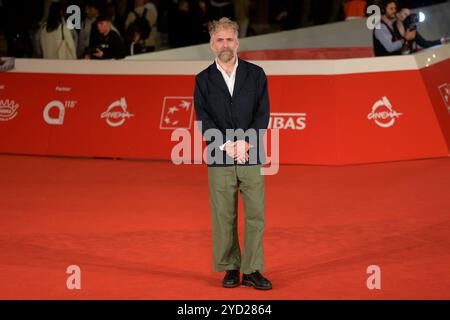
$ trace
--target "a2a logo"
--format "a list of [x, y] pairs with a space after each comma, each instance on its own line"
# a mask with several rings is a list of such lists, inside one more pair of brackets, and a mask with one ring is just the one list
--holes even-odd
[[50, 125], [64, 125], [65, 114], [66, 108], [71, 109], [75, 108], [77, 101], [67, 101], [63, 102], [55, 100], [48, 103], [45, 107], [43, 111], [43, 118], [46, 123]]

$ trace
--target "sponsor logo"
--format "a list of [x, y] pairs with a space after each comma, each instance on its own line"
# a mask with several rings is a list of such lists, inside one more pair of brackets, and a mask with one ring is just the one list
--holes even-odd
[[181, 128], [190, 129], [192, 121], [193, 113], [193, 97], [164, 97], [160, 122], [160, 129], [174, 129]]
[[306, 127], [306, 113], [271, 113], [269, 123], [269, 129], [290, 130], [304, 130]]
[[130, 113], [127, 109], [128, 109], [127, 103], [125, 97], [120, 98], [122, 99], [116, 101], [109, 105], [106, 111], [101, 114], [101, 119], [106, 119], [107, 124], [112, 127], [118, 127], [124, 124], [126, 120], [136, 115]]
[[65, 109], [68, 108], [72, 109], [76, 107], [77, 101], [72, 101], [70, 100], [63, 102], [55, 100], [48, 103], [45, 107], [43, 111], [43, 118], [46, 123], [50, 125], [63, 125], [65, 117]]
[[8, 99], [6, 100], [0, 100], [0, 121], [8, 121], [14, 119], [17, 115], [18, 114], [17, 109], [19, 108], [19, 104], [17, 104], [14, 100], [10, 100]]
[[450, 113], [450, 83], [446, 83], [448, 84], [444, 84], [438, 87], [442, 98], [446, 107], [447, 107], [448, 112]]
[[373, 105], [371, 113], [368, 114], [367, 118], [374, 121], [378, 126], [384, 128], [388, 128], [394, 125], [396, 120], [403, 114], [395, 111], [387, 97], [386, 96], [379, 100]]

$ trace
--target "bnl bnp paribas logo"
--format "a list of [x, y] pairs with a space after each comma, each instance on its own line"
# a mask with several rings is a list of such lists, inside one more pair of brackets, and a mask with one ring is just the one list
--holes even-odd
[[[194, 107], [193, 97], [187, 97], [173, 96], [171, 97], [164, 97], [160, 122], [160, 129], [190, 129], [192, 124]], [[306, 113], [278, 112], [270, 114], [268, 129], [291, 130], [304, 130], [306, 127]]]
[[296, 130], [301, 131], [306, 129], [307, 114], [302, 112], [303, 113], [281, 112], [274, 112], [270, 114], [268, 129], [289, 130]]
[[373, 104], [372, 111], [368, 114], [367, 118], [374, 121], [376, 125], [382, 128], [388, 128], [393, 126], [398, 118], [404, 114], [395, 111], [392, 105], [386, 96], [385, 96]]
[[192, 123], [194, 106], [193, 101], [193, 97], [167, 96], [164, 98], [161, 115], [160, 124], [160, 129], [164, 130], [177, 129], [190, 129]]

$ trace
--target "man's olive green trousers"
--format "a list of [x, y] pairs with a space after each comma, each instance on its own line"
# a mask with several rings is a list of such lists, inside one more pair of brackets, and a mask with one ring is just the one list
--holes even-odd
[[[208, 167], [208, 174], [210, 197], [210, 204], [212, 224], [213, 252], [213, 269], [217, 272], [229, 270], [239, 270], [243, 273], [247, 274], [257, 271], [263, 272], [264, 268], [263, 241], [263, 235], [265, 228], [265, 194], [264, 177], [261, 173], [261, 165], [235, 165], [223, 167]], [[244, 244], [242, 254], [238, 238], [238, 194], [240, 190], [244, 206]]]

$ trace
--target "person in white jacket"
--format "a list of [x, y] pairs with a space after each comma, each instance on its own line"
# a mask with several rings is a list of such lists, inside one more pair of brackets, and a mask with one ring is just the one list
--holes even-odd
[[43, 59], [77, 59], [75, 42], [73, 38], [72, 33], [65, 23], [63, 15], [64, 13], [62, 6], [59, 2], [55, 2], [50, 5], [49, 15], [47, 20], [42, 27], [40, 31], [40, 43]]

